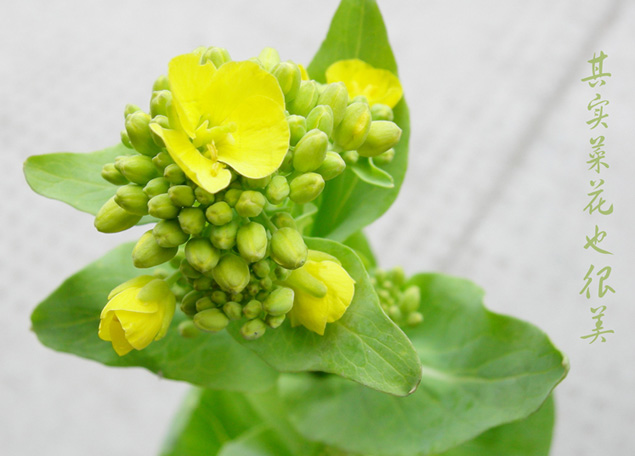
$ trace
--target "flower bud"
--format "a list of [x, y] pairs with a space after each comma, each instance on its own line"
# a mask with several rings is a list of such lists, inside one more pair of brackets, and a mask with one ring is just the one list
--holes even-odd
[[322, 131], [318, 129], [313, 129], [306, 133], [298, 143], [295, 148], [293, 156], [293, 165], [296, 170], [303, 173], [316, 170], [321, 165], [325, 158], [328, 145], [328, 136]]
[[227, 254], [221, 258], [217, 266], [214, 268], [212, 272], [214, 279], [223, 290], [233, 293], [239, 293], [246, 287], [249, 282], [250, 276], [249, 268], [245, 260], [238, 256], [233, 254]]
[[149, 268], [163, 263], [173, 258], [178, 251], [178, 247], [168, 248], [164, 248], [159, 245], [153, 234], [152, 230], [149, 230], [141, 236], [132, 251], [132, 257], [134, 266], [138, 268]]
[[290, 145], [294, 146], [303, 137], [307, 130], [306, 120], [303, 116], [295, 115], [290, 115], [286, 118], [289, 125], [290, 133]]
[[269, 263], [267, 260], [261, 260], [251, 265], [253, 273], [259, 278], [263, 278], [268, 276], [271, 270]]
[[398, 322], [402, 320], [403, 316], [403, 314], [400, 308], [396, 305], [390, 305], [392, 306], [388, 307], [387, 313], [390, 318], [394, 321]]
[[265, 70], [271, 72], [274, 67], [280, 63], [280, 57], [278, 51], [275, 49], [270, 47], [266, 47], [259, 53], [258, 59]]
[[248, 188], [253, 189], [263, 189], [270, 183], [272, 179], [271, 175], [265, 177], [257, 179], [242, 177], [243, 182]]
[[244, 306], [242, 310], [245, 317], [250, 320], [255, 318], [259, 316], [262, 312], [263, 307], [261, 302], [257, 300], [251, 300]]
[[370, 110], [367, 104], [357, 102], [351, 104], [347, 107], [342, 121], [335, 130], [334, 134], [334, 138], [337, 144], [345, 150], [355, 150], [362, 145], [368, 136], [371, 125], [371, 115]]
[[285, 212], [278, 212], [272, 217], [272, 221], [277, 228], [289, 227], [297, 230], [297, 226], [295, 220], [289, 213]]
[[152, 90], [154, 91], [167, 90], [170, 88], [169, 81], [166, 75], [162, 75], [157, 78], [153, 84]]
[[262, 279], [259, 282], [261, 289], [269, 291], [273, 288], [273, 282], [271, 278], [270, 277], [266, 277]]
[[214, 225], [219, 226], [225, 225], [230, 222], [233, 218], [233, 212], [230, 206], [226, 202], [222, 201], [221, 202], [217, 202], [207, 208], [205, 214], [208, 221]]
[[356, 102], [363, 103], [367, 105], [369, 105], [369, 102], [366, 96], [364, 95], [357, 95], [349, 101], [349, 105]]
[[170, 155], [166, 151], [162, 151], [155, 155], [152, 159], [153, 164], [163, 173], [166, 167], [171, 164], [174, 164], [174, 162]]
[[151, 180], [147, 183], [143, 189], [144, 192], [150, 199], [158, 195], [162, 194], [167, 193], [169, 187], [169, 183], [164, 177], [158, 177]]
[[155, 144], [160, 148], [166, 148], [165, 143], [163, 139], [155, 132], [155, 128], [153, 128], [154, 123], [164, 129], [170, 129], [170, 121], [166, 115], [157, 115], [150, 121], [150, 130], [152, 138]]
[[192, 235], [199, 235], [204, 229], [206, 221], [203, 211], [200, 207], [190, 207], [181, 209], [178, 216], [178, 222], [182, 230], [186, 233]]
[[195, 200], [194, 193], [193, 189], [187, 185], [177, 185], [169, 188], [168, 195], [171, 201], [175, 206], [180, 207], [189, 207], [193, 205]]
[[258, 319], [254, 319], [248, 321], [241, 327], [240, 332], [243, 337], [247, 340], [254, 340], [260, 337], [265, 334], [266, 329], [266, 325], [262, 320]]
[[187, 339], [192, 339], [198, 337], [200, 333], [199, 329], [194, 325], [193, 321], [188, 319], [181, 322], [178, 326], [178, 331], [180, 336]]
[[139, 215], [132, 214], [121, 208], [115, 201], [113, 196], [101, 207], [96, 216], [94, 221], [94, 225], [97, 230], [104, 233], [114, 233], [123, 231], [137, 224], [142, 217]]
[[189, 264], [195, 269], [204, 274], [209, 273], [218, 264], [220, 257], [220, 253], [206, 238], [194, 238], [187, 242], [185, 249], [185, 256]]
[[306, 117], [312, 109], [316, 106], [319, 94], [318, 87], [315, 81], [309, 80], [311, 81], [302, 81], [296, 97], [291, 101], [287, 103], [288, 110], [293, 114], [300, 115]]
[[217, 47], [208, 47], [201, 55], [201, 64], [204, 64], [210, 60], [217, 69], [221, 67], [225, 63], [232, 61], [229, 52], [225, 48]]
[[420, 305], [421, 293], [419, 287], [415, 286], [410, 286], [404, 291], [402, 299], [401, 304], [400, 304], [405, 313], [410, 313], [416, 311]]
[[393, 121], [394, 117], [394, 114], [390, 106], [381, 103], [377, 103], [370, 107], [373, 121], [382, 120], [389, 121]]
[[196, 304], [197, 300], [204, 296], [206, 293], [196, 290], [192, 290], [184, 296], [181, 302], [180, 308], [185, 314], [189, 316], [193, 316], [196, 312]]
[[179, 166], [173, 163], [169, 165], [164, 169], [163, 175], [171, 184], [178, 185], [186, 183], [186, 177], [185, 173], [181, 170]]
[[196, 279], [200, 277], [201, 277], [201, 273], [195, 269], [191, 266], [187, 259], [182, 259], [179, 266], [179, 270], [183, 276], [189, 279]]
[[124, 119], [128, 117], [130, 115], [138, 111], [141, 111], [141, 108], [139, 106], [132, 104], [126, 104], [124, 111]]
[[324, 188], [325, 184], [324, 178], [320, 174], [314, 173], [305, 173], [293, 179], [290, 184], [290, 192], [289, 196], [292, 201], [298, 204], [303, 204], [312, 201], [318, 197]]
[[290, 189], [287, 179], [281, 175], [276, 175], [267, 186], [265, 192], [267, 198], [270, 203], [275, 205], [281, 203], [288, 197]]
[[301, 75], [298, 66], [292, 62], [288, 61], [279, 63], [272, 69], [272, 74], [276, 77], [284, 95], [287, 103], [293, 100], [296, 96], [300, 88], [301, 80]]
[[235, 207], [242, 193], [242, 190], [231, 188], [225, 192], [224, 199], [225, 202], [231, 207]]
[[150, 180], [158, 176], [158, 173], [152, 161], [149, 157], [142, 155], [132, 155], [118, 158], [115, 163], [116, 168], [131, 182], [141, 185], [145, 185]]
[[329, 138], [333, 131], [333, 126], [334, 122], [333, 117], [333, 112], [331, 107], [327, 105], [318, 105], [310, 112], [306, 119], [307, 130], [318, 129], [324, 132]]
[[197, 201], [203, 206], [207, 206], [215, 202], [215, 195], [207, 191], [201, 187], [196, 187], [194, 191], [195, 196]]
[[266, 320], [266, 324], [273, 329], [275, 329], [282, 325], [282, 324], [286, 318], [286, 314], [281, 314], [283, 315], [275, 316], [271, 315], [267, 315]]
[[114, 198], [116, 203], [123, 209], [130, 213], [137, 215], [146, 215], [148, 212], [147, 206], [148, 202], [148, 198], [144, 192], [141, 186], [134, 184], [128, 184], [118, 188]]
[[318, 105], [326, 105], [331, 107], [333, 114], [333, 120], [334, 128], [338, 126], [344, 117], [345, 112], [348, 104], [348, 93], [345, 84], [342, 82], [337, 82], [326, 85], [319, 96], [318, 101]]
[[423, 322], [424, 318], [422, 314], [419, 312], [411, 312], [407, 317], [406, 321], [407, 325], [411, 326], [415, 326]]
[[282, 173], [288, 174], [293, 172], [293, 154], [291, 149], [290, 148], [287, 152], [279, 169]]
[[266, 204], [266, 200], [263, 194], [257, 191], [247, 190], [248, 191], [243, 191], [235, 207], [238, 214], [242, 217], [255, 217], [259, 215]]
[[162, 90], [158, 91], [154, 91], [152, 94], [150, 104], [150, 114], [152, 118], [159, 116], [167, 116], [169, 107], [172, 102], [172, 93], [168, 90]]
[[388, 150], [398, 143], [401, 136], [402, 131], [394, 122], [388, 121], [372, 121], [368, 135], [364, 143], [357, 150], [360, 156], [369, 157], [374, 157]]
[[283, 287], [279, 287], [269, 294], [269, 295], [265, 300], [263, 304], [263, 308], [269, 315], [276, 316], [280, 316], [285, 314], [290, 311], [293, 306], [294, 292], [291, 288]]
[[217, 332], [222, 330], [229, 324], [229, 320], [225, 314], [219, 309], [214, 308], [195, 313], [193, 318], [193, 322], [196, 327], [203, 331], [210, 332]]
[[125, 122], [125, 128], [131, 143], [135, 149], [140, 153], [147, 156], [153, 156], [160, 151], [152, 138], [152, 137], [149, 125], [152, 116], [140, 110], [132, 113], [127, 116]]
[[197, 300], [195, 305], [197, 312], [201, 312], [201, 311], [216, 307], [214, 303], [212, 301], [209, 296], [203, 296]]
[[242, 306], [238, 303], [233, 301], [229, 301], [223, 305], [223, 311], [227, 317], [231, 320], [239, 320], [242, 316]]
[[203, 275], [202, 276], [192, 281], [191, 285], [194, 290], [201, 291], [210, 291], [214, 284], [213, 278]]
[[223, 291], [219, 290], [214, 290], [210, 296], [212, 301], [213, 302], [218, 305], [224, 305], [228, 300], [227, 294]]
[[170, 197], [167, 193], [163, 193], [153, 197], [149, 200], [148, 205], [148, 210], [149, 214], [156, 218], [165, 219], [169, 219], [176, 218], [179, 212], [179, 208], [174, 205], [171, 201]]
[[235, 220], [229, 223], [221, 226], [212, 226], [210, 233], [210, 239], [213, 245], [219, 249], [224, 250], [230, 249], [235, 245], [238, 228], [238, 224]]
[[346, 168], [346, 163], [342, 157], [338, 153], [331, 151], [327, 151], [325, 159], [316, 172], [322, 176], [325, 181], [330, 180], [340, 175]]
[[395, 150], [394, 148], [390, 148], [390, 149], [374, 157], [373, 158], [373, 163], [378, 166], [383, 166], [387, 165], [393, 161], [395, 154]]
[[189, 235], [184, 232], [176, 220], [160, 220], [154, 227], [152, 231], [158, 245], [164, 248], [170, 248], [177, 247], [185, 242], [189, 239]]
[[130, 141], [130, 139], [126, 131], [127, 130], [124, 130], [120, 131], [120, 138], [121, 142], [125, 147], [129, 149], [133, 149], [133, 147]]
[[271, 257], [276, 263], [285, 268], [292, 270], [301, 267], [306, 261], [308, 253], [307, 247], [302, 237], [299, 232], [291, 228], [285, 227], [279, 229], [273, 233], [270, 243], [271, 249]]
[[102, 168], [101, 174], [102, 178], [112, 184], [117, 185], [123, 185], [128, 183], [128, 180], [118, 171], [113, 163], [106, 163]]
[[251, 263], [261, 260], [265, 257], [267, 249], [267, 233], [265, 229], [260, 223], [251, 222], [239, 228], [236, 240], [238, 250], [242, 258]]

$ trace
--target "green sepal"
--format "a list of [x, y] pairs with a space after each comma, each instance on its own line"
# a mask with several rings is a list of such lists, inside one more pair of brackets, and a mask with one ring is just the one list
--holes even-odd
[[376, 166], [373, 162], [372, 158], [359, 157], [359, 160], [353, 165], [350, 168], [361, 180], [371, 185], [387, 189], [394, 188], [394, 179], [390, 174]]

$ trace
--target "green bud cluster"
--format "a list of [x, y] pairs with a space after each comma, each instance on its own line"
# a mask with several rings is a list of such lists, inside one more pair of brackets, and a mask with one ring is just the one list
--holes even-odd
[[406, 278], [402, 268], [397, 267], [389, 271], [385, 271], [377, 269], [371, 273], [371, 279], [380, 301], [381, 306], [388, 316], [396, 323], [401, 326], [415, 326], [419, 324], [423, 321], [423, 315], [419, 310], [421, 297], [419, 288], [413, 285], [409, 286], [406, 285]]

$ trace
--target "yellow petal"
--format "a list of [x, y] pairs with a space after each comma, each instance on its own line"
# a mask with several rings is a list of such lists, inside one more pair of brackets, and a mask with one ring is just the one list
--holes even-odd
[[204, 156], [193, 146], [185, 132], [161, 128], [158, 124], [151, 124], [152, 130], [164, 140], [167, 149], [170, 155], [175, 162], [192, 181], [210, 193], [215, 193], [223, 189], [228, 186], [231, 180], [231, 174], [229, 170], [224, 168], [222, 164], [215, 162]]
[[176, 110], [181, 127], [192, 138], [203, 112], [202, 104], [204, 100], [209, 99], [212, 78], [216, 70], [212, 62], [208, 62], [201, 66], [199, 62], [201, 58], [195, 54], [186, 54], [175, 57], [171, 60], [168, 67], [168, 78], [173, 98], [173, 105]]
[[109, 330], [111, 337], [111, 342], [114, 350], [119, 356], [123, 356], [128, 353], [134, 348], [126, 339], [125, 334], [121, 325], [119, 321], [115, 318], [110, 321]]
[[227, 116], [226, 122], [235, 124], [236, 130], [232, 135], [233, 141], [227, 141], [218, 146], [218, 160], [227, 164], [243, 176], [250, 178], [260, 178], [268, 176], [279, 168], [288, 150], [289, 138], [289, 127], [282, 109], [272, 99], [258, 95], [246, 99]]
[[361, 95], [365, 96], [368, 100], [370, 105], [378, 103], [386, 104], [392, 108], [397, 104], [403, 95], [403, 91], [399, 80], [394, 74], [387, 70], [376, 68], [358, 59], [352, 59], [348, 60], [342, 60], [334, 63], [327, 69], [326, 74], [327, 83], [338, 82], [344, 82], [351, 98]]
[[209, 93], [201, 102], [201, 107], [206, 114], [211, 126], [221, 125], [233, 111], [247, 99], [253, 96], [259, 95], [269, 98], [284, 111], [284, 97], [276, 78], [253, 62], [245, 61], [241, 62], [227, 62], [213, 74]]
[[126, 289], [131, 287], [140, 288], [144, 286], [156, 278], [152, 276], [146, 275], [142, 275], [144, 276], [139, 276], [125, 282], [121, 284], [112, 290], [109, 294], [107, 299], [109, 300], [122, 291]]
[[157, 312], [157, 302], [142, 302], [137, 299], [136, 298], [139, 288], [128, 288], [110, 299], [102, 311], [102, 318], [106, 316], [107, 313], [112, 311], [127, 310], [145, 314]]
[[303, 65], [301, 64], [297, 64], [299, 68], [301, 75], [301, 80], [306, 81], [310, 79], [307, 71]]
[[148, 346], [156, 337], [162, 325], [162, 314], [158, 312], [151, 314], [147, 314], [125, 310], [120, 310], [115, 312], [117, 317], [125, 334], [125, 340], [135, 349], [140, 350]]

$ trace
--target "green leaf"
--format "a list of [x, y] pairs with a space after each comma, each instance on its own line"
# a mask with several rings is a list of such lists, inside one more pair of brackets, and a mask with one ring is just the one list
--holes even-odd
[[283, 439], [278, 435], [276, 431], [266, 424], [262, 424], [239, 437], [239, 438], [224, 445], [218, 456], [295, 456], [287, 446]]
[[389, 189], [394, 187], [394, 181], [391, 175], [376, 166], [370, 158], [360, 157], [357, 163], [354, 164], [351, 168], [354, 173], [364, 182], [374, 186]]
[[130, 259], [133, 243], [128, 243], [116, 248], [68, 279], [36, 308], [32, 315], [32, 326], [39, 339], [44, 345], [59, 351], [71, 353], [112, 366], [136, 366], [146, 368], [166, 378], [185, 381], [214, 389], [243, 390], [264, 390], [275, 382], [278, 374], [251, 352], [235, 342], [226, 332], [215, 334], [201, 334], [193, 339], [186, 339], [180, 336], [177, 329], [178, 323], [186, 317], [177, 312], [166, 337], [149, 345], [146, 349], [132, 352], [120, 358], [109, 343], [100, 339], [97, 334], [101, 311], [107, 302], [107, 295], [116, 286], [133, 277], [149, 273], [134, 268]]
[[344, 242], [344, 244], [353, 249], [361, 259], [367, 269], [371, 269], [377, 267], [377, 262], [371, 246], [366, 236], [362, 231], [358, 231], [347, 238]]
[[135, 152], [121, 144], [91, 153], [57, 153], [33, 156], [29, 157], [24, 164], [24, 171], [27, 182], [34, 191], [46, 197], [64, 202], [81, 211], [95, 215], [104, 203], [115, 194], [118, 187], [101, 178], [101, 170], [104, 164], [114, 162], [115, 157], [123, 155], [131, 155]]
[[425, 319], [422, 324], [407, 331], [420, 356], [423, 366], [423, 378], [417, 391], [409, 397], [399, 398], [381, 394], [335, 377], [319, 378], [312, 376], [282, 378], [283, 394], [290, 409], [291, 421], [307, 439], [318, 441], [349, 451], [385, 455], [405, 455], [439, 453], [474, 438], [488, 429], [526, 417], [540, 407], [552, 390], [565, 377], [568, 367], [567, 360], [540, 330], [527, 323], [487, 311], [482, 305], [483, 291], [469, 281], [437, 274], [420, 274], [410, 281], [421, 288], [421, 310]]
[[[385, 171], [391, 176], [394, 182], [394, 188], [383, 188], [363, 182], [351, 169], [347, 169], [341, 176], [328, 182], [322, 195], [321, 204], [314, 223], [312, 235], [342, 241], [354, 233], [378, 218], [387, 210], [396, 198], [404, 178], [407, 165], [409, 134], [409, 113], [406, 103], [403, 98], [394, 109], [394, 120], [402, 130], [401, 140], [395, 147], [395, 159], [385, 167]], [[376, 67], [387, 69], [397, 74], [397, 66], [388, 39], [385, 26], [380, 12], [375, 0], [343, 0], [333, 18], [326, 38], [308, 68], [311, 77], [321, 82], [325, 82], [325, 72], [330, 64], [343, 59], [358, 58]]]
[[307, 238], [306, 242], [310, 249], [318, 250], [335, 256], [356, 282], [354, 298], [344, 316], [334, 323], [329, 323], [323, 337], [302, 327], [292, 328], [287, 321], [278, 329], [266, 332], [264, 336], [254, 341], [246, 341], [239, 334], [237, 325], [230, 330], [236, 339], [258, 354], [268, 363], [280, 371], [290, 372], [309, 371], [319, 371], [337, 374], [377, 390], [400, 396], [410, 394], [419, 383], [421, 368], [418, 358], [411, 343], [404, 334], [381, 310], [378, 299], [367, 273], [358, 256], [348, 247], [333, 241]]
[[553, 400], [551, 395], [539, 410], [525, 419], [491, 429], [472, 440], [436, 456], [495, 456], [499, 455], [510, 456], [548, 456], [553, 432], [555, 414]]

